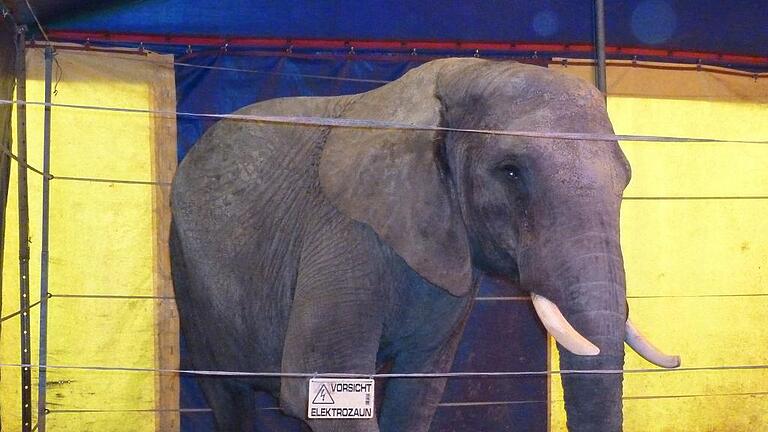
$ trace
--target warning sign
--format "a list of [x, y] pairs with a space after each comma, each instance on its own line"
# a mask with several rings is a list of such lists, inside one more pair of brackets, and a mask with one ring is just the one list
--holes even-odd
[[331, 396], [325, 384], [323, 384], [320, 389], [315, 396], [313, 400], [313, 404], [334, 404], [335, 402]]
[[322, 378], [312, 378], [309, 382], [308, 418], [349, 419], [366, 419], [373, 418], [374, 404], [374, 379], [344, 379]]

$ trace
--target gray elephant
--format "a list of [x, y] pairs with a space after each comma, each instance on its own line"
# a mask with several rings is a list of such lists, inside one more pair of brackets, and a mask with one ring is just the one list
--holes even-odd
[[[206, 132], [178, 168], [172, 191], [173, 224], [171, 236], [173, 275], [182, 328], [194, 368], [208, 370], [372, 374], [386, 361], [395, 373], [448, 372], [483, 273], [516, 281], [529, 292], [541, 321], [558, 342], [563, 370], [623, 369], [625, 340], [643, 356], [660, 366], [677, 367], [680, 359], [662, 354], [640, 336], [627, 319], [624, 270], [619, 240], [619, 211], [623, 191], [630, 178], [630, 168], [616, 141], [576, 141], [462, 132], [451, 128], [613, 134], [602, 95], [584, 81], [541, 67], [476, 59], [449, 59], [430, 62], [373, 91], [350, 96], [284, 98], [245, 107], [236, 114], [366, 119], [440, 127], [426, 130], [404, 130], [271, 124], [225, 119]], [[427, 431], [444, 388], [445, 379], [398, 379], [388, 382], [377, 420], [307, 420], [307, 379], [286, 377], [206, 380], [201, 384], [220, 431], [248, 431], [255, 419], [255, 390], [274, 393], [285, 413], [304, 420], [313, 431]], [[616, 431], [622, 428], [622, 374], [568, 374], [562, 377], [570, 431]]]

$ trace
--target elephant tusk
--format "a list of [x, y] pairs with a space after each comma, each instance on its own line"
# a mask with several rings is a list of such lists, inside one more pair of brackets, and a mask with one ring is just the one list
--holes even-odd
[[539, 318], [547, 330], [555, 339], [562, 346], [575, 355], [591, 356], [599, 354], [600, 349], [585, 338], [574, 329], [562, 314], [556, 305], [545, 297], [531, 293], [531, 297], [534, 307]]
[[658, 366], [665, 368], [675, 368], [680, 366], [681, 360], [679, 356], [675, 355], [668, 355], [663, 353], [646, 339], [639, 331], [629, 319], [626, 320], [626, 332], [625, 341], [635, 352], [648, 361]]

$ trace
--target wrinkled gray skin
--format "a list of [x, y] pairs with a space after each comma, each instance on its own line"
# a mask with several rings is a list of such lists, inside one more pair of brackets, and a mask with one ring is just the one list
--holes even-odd
[[[373, 373], [386, 360], [396, 373], [448, 372], [482, 273], [505, 277], [553, 301], [576, 329], [601, 349], [600, 356], [578, 357], [561, 348], [561, 369], [622, 369], [626, 311], [624, 270], [619, 242], [619, 206], [631, 171], [616, 142], [596, 141], [585, 142], [451, 132], [334, 128], [221, 121], [207, 132], [180, 165], [173, 185], [173, 271], [182, 328], [194, 368], [236, 371], [331, 372]], [[287, 115], [369, 119], [448, 127], [558, 132], [613, 133], [601, 94], [582, 80], [535, 66], [475, 59], [448, 59], [429, 63], [378, 89], [353, 96], [269, 100], [241, 109], [238, 114]], [[307, 380], [293, 378], [242, 380], [203, 380], [202, 385], [220, 431], [247, 431], [254, 419], [254, 388], [278, 395], [283, 411], [307, 422], [314, 431], [427, 431], [446, 380], [399, 379], [389, 382], [377, 420], [306, 420]], [[573, 431], [619, 431], [622, 423], [622, 375], [574, 375], [563, 377], [569, 430]]]

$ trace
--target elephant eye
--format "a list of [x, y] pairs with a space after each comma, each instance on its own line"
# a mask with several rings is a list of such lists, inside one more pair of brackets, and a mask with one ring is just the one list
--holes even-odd
[[519, 168], [517, 166], [509, 164], [507, 164], [503, 166], [502, 165], [501, 169], [505, 174], [507, 176], [512, 179], [517, 180], [521, 179], [521, 172]]

